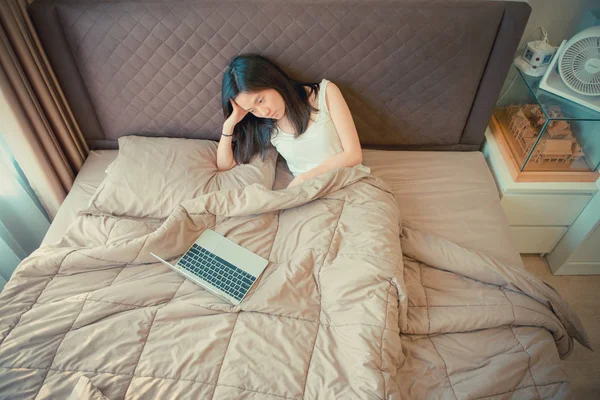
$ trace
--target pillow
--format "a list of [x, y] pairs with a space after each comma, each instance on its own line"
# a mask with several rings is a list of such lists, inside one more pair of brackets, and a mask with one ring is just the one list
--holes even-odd
[[119, 137], [119, 152], [115, 160], [107, 170], [107, 175], [90, 201], [91, 209], [119, 216], [127, 216], [143, 218], [166, 218], [177, 205], [186, 200], [214, 191], [243, 187], [253, 184], [259, 184], [271, 189], [274, 182], [277, 153], [274, 149], [270, 150], [264, 160], [256, 156], [249, 164], [239, 165], [227, 171], [219, 172], [216, 165], [217, 143], [213, 141], [175, 138], [156, 138], [133, 136]]

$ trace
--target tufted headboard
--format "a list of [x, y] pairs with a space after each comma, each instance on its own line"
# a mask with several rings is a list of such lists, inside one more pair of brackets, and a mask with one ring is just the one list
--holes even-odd
[[530, 12], [528, 4], [517, 2], [415, 0], [381, 1], [330, 1], [124, 0], [38, 0], [30, 5], [29, 11], [70, 105], [91, 149], [116, 148], [118, 138], [126, 134], [218, 139], [223, 119], [220, 96], [222, 73], [231, 57], [244, 52], [260, 53], [273, 59], [299, 81], [318, 81], [325, 77], [339, 86], [351, 110], [363, 146], [369, 148], [445, 150], [477, 150]]

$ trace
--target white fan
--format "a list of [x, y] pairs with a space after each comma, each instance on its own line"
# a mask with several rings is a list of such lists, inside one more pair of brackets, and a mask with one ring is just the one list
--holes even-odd
[[600, 113], [600, 25], [583, 30], [568, 41], [563, 41], [543, 78], [540, 83], [540, 88], [592, 109]]

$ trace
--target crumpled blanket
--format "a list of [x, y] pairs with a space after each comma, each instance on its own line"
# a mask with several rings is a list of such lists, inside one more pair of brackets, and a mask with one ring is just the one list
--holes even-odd
[[[352, 168], [336, 170], [293, 188], [275, 192], [260, 186], [211, 193], [182, 203], [165, 219], [141, 219], [88, 210], [79, 216], [60, 243], [38, 249], [20, 265], [0, 296], [0, 398], [67, 398], [76, 389], [90, 392], [90, 398], [290, 399], [421, 398], [442, 397], [471, 398], [469, 382], [482, 393], [504, 390], [506, 378], [482, 384], [473, 365], [486, 366], [481, 356], [454, 352], [442, 341], [453, 335], [480, 335], [495, 358], [514, 351], [498, 331], [510, 330], [527, 354], [539, 338], [547, 351], [549, 331], [563, 356], [571, 350], [573, 336], [586, 343], [579, 320], [557, 294], [525, 273], [417, 231], [399, 230], [399, 209], [383, 181]], [[150, 251], [174, 261], [208, 227], [269, 260], [269, 265], [240, 306], [233, 306], [155, 261]], [[534, 387], [518, 380], [507, 381], [509, 390], [526, 385], [543, 391], [539, 376], [551, 376], [543, 373], [534, 376]], [[424, 354], [432, 345], [445, 366]], [[453, 284], [442, 293], [430, 284], [443, 281]], [[529, 359], [527, 366], [531, 372], [540, 361]], [[474, 301], [485, 306], [473, 314]]]
[[568, 304], [550, 287], [524, 269], [504, 263], [484, 254], [464, 248], [448, 240], [404, 226], [402, 230], [401, 241], [404, 257], [404, 282], [407, 289], [408, 305], [401, 310], [402, 354], [397, 379], [400, 384], [401, 398], [496, 399], [570, 399], [570, 388], [559, 359], [567, 357], [573, 349], [573, 338], [589, 349], [590, 343], [579, 318]]

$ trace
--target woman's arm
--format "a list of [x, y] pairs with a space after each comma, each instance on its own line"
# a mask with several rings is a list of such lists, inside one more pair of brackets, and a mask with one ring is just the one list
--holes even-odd
[[233, 156], [232, 145], [232, 136], [236, 125], [246, 116], [248, 112], [239, 106], [233, 99], [229, 99], [230, 102], [233, 108], [232, 112], [226, 120], [223, 126], [221, 139], [220, 139], [217, 151], [217, 167], [219, 171], [225, 171], [233, 168], [236, 164]]
[[330, 82], [327, 86], [326, 91], [325, 98], [332, 120], [337, 131], [342, 145], [343, 151], [337, 155], [333, 156], [318, 166], [298, 176], [290, 183], [289, 187], [294, 186], [304, 181], [315, 177], [337, 168], [348, 167], [352, 167], [362, 163], [362, 151], [356, 128], [349, 109], [340, 90], [334, 83]]
[[223, 125], [222, 135], [219, 142], [217, 152], [217, 167], [219, 171], [224, 171], [228, 170], [232, 168], [236, 165], [234, 160], [232, 148], [232, 136], [228, 136], [233, 134], [233, 128], [228, 123]]

